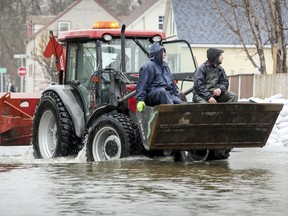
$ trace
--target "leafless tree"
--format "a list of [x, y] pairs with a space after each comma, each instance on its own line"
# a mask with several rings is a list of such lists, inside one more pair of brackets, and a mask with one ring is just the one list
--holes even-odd
[[31, 57], [32, 55], [34, 61], [38, 62], [39, 64], [42, 68], [43, 73], [43, 77], [45, 78], [46, 83], [58, 82], [57, 70], [55, 62], [54, 55], [50, 56], [52, 57], [48, 59], [43, 56], [43, 53], [49, 40], [49, 32], [47, 31], [41, 35], [38, 45], [35, 47], [31, 54]]
[[[271, 15], [271, 24], [267, 23], [267, 28], [269, 35], [269, 40], [272, 46], [272, 51], [273, 61], [274, 65], [273, 72], [279, 73], [284, 72], [282, 73], [287, 73], [287, 66], [286, 62], [287, 58], [286, 44], [285, 41], [283, 19], [282, 17], [281, 2], [280, 0], [267, 0], [269, 8], [269, 11]], [[268, 15], [265, 19], [266, 20], [270, 19]], [[261, 2], [262, 4], [263, 9], [264, 7], [263, 2]], [[271, 26], [270, 30], [269, 26]], [[282, 2], [285, 3], [285, 1]]]
[[[265, 46], [271, 45], [271, 50], [273, 58], [273, 73], [287, 73], [286, 56], [286, 46], [284, 32], [285, 28], [283, 23], [282, 14], [283, 11], [281, 6], [283, 6], [286, 0], [214, 0], [216, 7], [225, 23], [230, 30], [237, 35], [245, 53], [246, 53], [247, 57], [255, 68], [258, 68], [262, 75], [267, 73], [264, 49]], [[256, 49], [256, 53], [251, 53], [251, 49], [248, 49], [247, 45], [251, 45], [254, 44]], [[259, 64], [258, 66], [253, 57], [257, 55], [259, 59]], [[247, 36], [248, 34], [251, 41], [247, 41]]]
[[[18, 67], [20, 66], [20, 61], [12, 57], [16, 54], [24, 54], [26, 46], [25, 42], [26, 34], [26, 19], [27, 15], [58, 14], [65, 8], [75, 0], [55, 0], [51, 1], [37, 0], [1, 0], [0, 27], [0, 67], [7, 68], [7, 75], [9, 75], [10, 79], [14, 81], [16, 85], [20, 85], [20, 80], [16, 72]], [[55, 3], [58, 7], [53, 7]]]

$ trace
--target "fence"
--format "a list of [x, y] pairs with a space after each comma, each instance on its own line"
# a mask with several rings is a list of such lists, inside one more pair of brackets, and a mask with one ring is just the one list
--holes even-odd
[[253, 97], [261, 98], [262, 99], [270, 97], [277, 94], [282, 94], [284, 99], [288, 99], [288, 74], [281, 73], [277, 74], [261, 75], [249, 74], [245, 74], [229, 76], [230, 87], [230, 91], [237, 93], [239, 99]]

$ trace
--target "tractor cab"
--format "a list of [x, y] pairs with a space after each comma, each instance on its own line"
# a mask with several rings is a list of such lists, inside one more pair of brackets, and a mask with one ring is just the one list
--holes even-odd
[[[182, 85], [191, 75], [197, 66], [190, 46], [186, 41], [163, 42], [166, 38], [162, 31], [150, 31], [128, 30], [122, 31], [114, 22], [98, 22], [93, 29], [87, 30], [78, 30], [61, 33], [57, 39], [66, 47], [66, 66], [64, 84], [77, 84], [77, 88], [81, 93], [86, 105], [85, 110], [86, 116], [90, 115], [97, 106], [110, 105], [118, 106], [118, 100], [122, 99], [125, 94], [134, 91], [138, 78], [138, 74], [141, 67], [149, 61], [149, 48], [154, 41], [158, 41], [164, 45], [167, 52], [167, 62], [176, 79], [183, 81], [178, 85], [182, 89], [193, 86], [190, 84]], [[119, 83], [113, 83], [113, 76], [117, 73], [120, 78]], [[135, 103], [132, 97], [128, 104]], [[135, 105], [129, 105], [129, 107], [135, 107]], [[135, 108], [131, 108], [135, 113]], [[111, 84], [113, 87], [111, 93]]]

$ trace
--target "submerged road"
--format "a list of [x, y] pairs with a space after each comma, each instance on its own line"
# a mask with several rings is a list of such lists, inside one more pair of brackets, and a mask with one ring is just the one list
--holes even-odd
[[268, 146], [261, 149], [233, 149], [228, 160], [196, 163], [185, 163], [175, 162], [170, 158], [158, 158], [152, 159], [144, 157], [134, 157], [116, 161], [91, 163], [87, 163], [81, 154], [76, 158], [60, 158], [46, 161], [33, 159], [31, 147], [0, 147], [0, 183], [1, 187], [0, 208], [1, 215], [70, 215], [148, 215], [196, 215], [224, 215], [259, 215], [263, 216], [268, 215], [278, 216], [287, 215], [288, 189], [287, 183], [288, 179], [288, 147], [272, 147]]

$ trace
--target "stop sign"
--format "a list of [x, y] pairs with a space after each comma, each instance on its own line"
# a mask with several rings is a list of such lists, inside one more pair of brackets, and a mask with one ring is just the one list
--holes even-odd
[[24, 76], [22, 77], [26, 76], [26, 74], [27, 72], [25, 67], [19, 67], [17, 71], [17, 73], [20, 77]]

